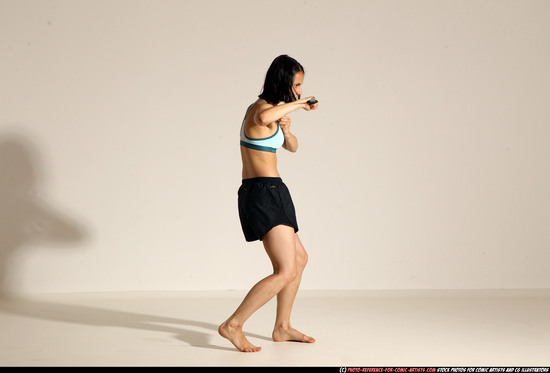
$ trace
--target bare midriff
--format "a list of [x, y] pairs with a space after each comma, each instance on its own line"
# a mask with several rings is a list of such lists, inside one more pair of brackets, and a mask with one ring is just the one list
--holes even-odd
[[280, 177], [280, 176], [277, 170], [277, 158], [276, 153], [255, 150], [240, 146], [242, 162], [243, 166], [242, 171], [242, 179], [248, 179], [258, 177]]

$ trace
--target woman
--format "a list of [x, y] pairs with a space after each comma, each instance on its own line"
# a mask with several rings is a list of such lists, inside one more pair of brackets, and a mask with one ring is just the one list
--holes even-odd
[[219, 333], [233, 343], [238, 350], [245, 352], [258, 352], [262, 347], [256, 347], [247, 340], [242, 331], [244, 322], [258, 309], [277, 294], [277, 314], [272, 337], [274, 341], [295, 341], [314, 343], [314, 339], [292, 328], [289, 320], [292, 307], [308, 257], [297, 233], [298, 229], [293, 203], [288, 189], [281, 179], [277, 169], [276, 149], [281, 147], [293, 153], [298, 149], [297, 139], [290, 131], [291, 119], [286, 115], [301, 108], [307, 111], [316, 109], [319, 105], [306, 103], [314, 97], [301, 99], [304, 69], [296, 60], [286, 55], [281, 55], [273, 61], [267, 72], [263, 90], [258, 99], [247, 110], [241, 129], [242, 184], [238, 192], [239, 215], [246, 242], [261, 240], [273, 266], [273, 274], [260, 281], [251, 289], [235, 312], [219, 328]]

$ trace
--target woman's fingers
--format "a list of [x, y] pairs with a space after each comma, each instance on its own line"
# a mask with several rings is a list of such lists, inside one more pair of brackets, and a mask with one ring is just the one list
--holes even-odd
[[281, 125], [285, 125], [290, 124], [291, 120], [291, 118], [287, 116], [282, 116], [284, 117], [280, 118], [279, 122]]

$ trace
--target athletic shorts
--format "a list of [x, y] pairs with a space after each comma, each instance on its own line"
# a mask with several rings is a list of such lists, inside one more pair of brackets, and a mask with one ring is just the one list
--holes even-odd
[[295, 232], [298, 232], [298, 227], [295, 210], [288, 187], [283, 183], [281, 178], [275, 177], [256, 177], [258, 178], [244, 179], [238, 191], [238, 207], [241, 224], [244, 235], [247, 242], [258, 240], [262, 240], [264, 235], [274, 227], [281, 224], [293, 227]]

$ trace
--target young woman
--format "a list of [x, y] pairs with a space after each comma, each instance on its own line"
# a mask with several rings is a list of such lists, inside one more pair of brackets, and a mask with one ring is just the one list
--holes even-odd
[[251, 289], [235, 312], [219, 327], [219, 334], [233, 343], [238, 350], [245, 352], [255, 352], [261, 349], [250, 343], [244, 335], [242, 329], [245, 322], [255, 311], [277, 295], [277, 313], [272, 337], [274, 341], [295, 341], [314, 343], [314, 339], [292, 328], [290, 321], [291, 310], [308, 257], [297, 233], [298, 227], [292, 200], [288, 189], [281, 179], [277, 169], [276, 149], [280, 147], [295, 153], [299, 145], [297, 139], [290, 131], [291, 119], [286, 115], [301, 108], [308, 111], [317, 109], [318, 104], [307, 104], [312, 97], [301, 99], [304, 71], [302, 65], [288, 55], [281, 55], [273, 61], [267, 72], [263, 90], [258, 99], [248, 108], [241, 127], [240, 147], [243, 166], [242, 171], [242, 184], [238, 191], [239, 216], [246, 241], [261, 240], [273, 266], [273, 274], [261, 280]]

